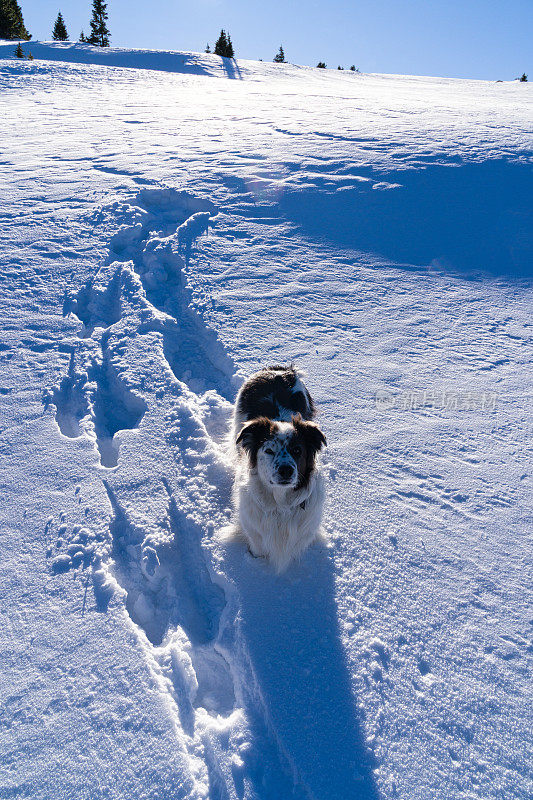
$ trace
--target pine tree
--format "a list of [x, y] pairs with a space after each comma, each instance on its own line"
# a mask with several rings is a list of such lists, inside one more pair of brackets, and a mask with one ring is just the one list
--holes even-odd
[[354, 72], [356, 71], [356, 69], [355, 65], [351, 65], [350, 70]]
[[283, 47], [280, 45], [279, 51], [273, 59], [274, 63], [285, 63], [285, 57]]
[[62, 16], [61, 11], [59, 11], [54, 27], [52, 34], [53, 41], [68, 41], [68, 34], [67, 29]]
[[229, 34], [226, 35], [226, 32], [222, 29], [219, 37], [215, 44], [214, 53], [217, 55], [230, 58], [234, 58], [234, 49]]
[[344, 69], [343, 67], [339, 65], [337, 68], [339, 70], [344, 70]]
[[14, 53], [17, 58], [24, 58], [24, 55], [20, 42], [19, 42], [15, 51], [15, 53]]
[[317, 63], [317, 68], [320, 68], [325, 69], [326, 67], [326, 63], [321, 61]]
[[31, 61], [35, 60], [34, 59], [33, 54], [32, 56], [31, 50], [28, 55], [28, 59]]
[[92, 13], [92, 18], [90, 22], [91, 30], [91, 34], [87, 41], [89, 44], [102, 47], [108, 47], [110, 32], [106, 24], [108, 20], [107, 5], [103, 0], [93, 0]]
[[229, 33], [228, 32], [227, 43], [227, 50], [226, 57], [230, 58], [234, 58], [234, 50]]
[[83, 29], [80, 34], [79, 41], [81, 43], [86, 43], [87, 41]]
[[524, 73], [523, 73], [519, 80], [521, 81], [519, 82], [528, 82], [528, 78], [526, 74]]
[[228, 44], [226, 34], [223, 28], [219, 37], [215, 44], [215, 48], [214, 53], [220, 56], [226, 56]]
[[30, 40], [31, 36], [25, 27], [22, 12], [20, 7], [15, 0], [0, 0], [0, 39], [14, 40]]
[[211, 50], [208, 42], [207, 44], [204, 52], [207, 54], [210, 54], [211, 52]]

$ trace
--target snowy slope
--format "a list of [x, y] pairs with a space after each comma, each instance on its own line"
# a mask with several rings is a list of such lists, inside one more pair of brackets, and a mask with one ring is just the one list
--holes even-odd
[[[0, 44], [0, 131], [1, 423], [2, 481], [0, 786], [2, 796], [42, 798], [317, 798], [494, 799], [531, 796], [531, 257], [531, 90], [528, 84], [351, 74], [192, 55], [30, 43], [35, 62], [13, 60], [12, 43]], [[243, 375], [265, 363], [294, 359], [305, 369], [329, 443], [328, 549], [313, 548], [281, 578], [236, 545], [224, 546], [216, 534], [230, 519], [231, 464], [224, 449], [233, 399]]]

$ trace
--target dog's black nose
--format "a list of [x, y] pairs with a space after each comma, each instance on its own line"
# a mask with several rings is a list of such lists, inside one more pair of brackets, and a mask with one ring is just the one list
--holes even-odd
[[279, 466], [278, 471], [279, 476], [284, 480], [289, 480], [293, 476], [294, 470], [292, 466], [287, 464], [283, 464]]

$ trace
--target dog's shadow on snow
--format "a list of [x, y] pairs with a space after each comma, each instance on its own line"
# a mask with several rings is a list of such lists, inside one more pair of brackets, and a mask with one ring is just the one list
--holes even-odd
[[334, 565], [325, 545], [315, 545], [306, 552], [299, 563], [291, 566], [285, 574], [277, 577], [265, 561], [244, 555], [242, 545], [235, 544], [228, 549], [226, 567], [241, 596], [240, 623], [244, 642], [250, 658], [250, 674], [242, 692], [251, 694], [249, 704], [244, 697], [247, 712], [257, 707], [260, 696], [268, 728], [276, 738], [284, 760], [296, 783], [307, 787], [310, 795], [325, 800], [337, 800], [356, 797], [362, 800], [377, 800], [378, 794], [372, 770], [373, 761], [366, 749], [340, 634], [334, 584]]

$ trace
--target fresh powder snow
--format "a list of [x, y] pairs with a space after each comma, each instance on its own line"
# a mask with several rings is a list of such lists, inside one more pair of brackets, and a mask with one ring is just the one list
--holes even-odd
[[[213, 55], [26, 42], [36, 60], [15, 59], [13, 42], [0, 44], [0, 320], [0, 443], [2, 456], [0, 797], [186, 800], [503, 800], [532, 797], [531, 606], [532, 446], [532, 97], [530, 84], [366, 74], [219, 58]], [[228, 443], [233, 401], [244, 377], [265, 364], [294, 361], [303, 370], [328, 441], [327, 545], [315, 545], [281, 577], [239, 543], [225, 544], [220, 533], [231, 521], [232, 463]]]

